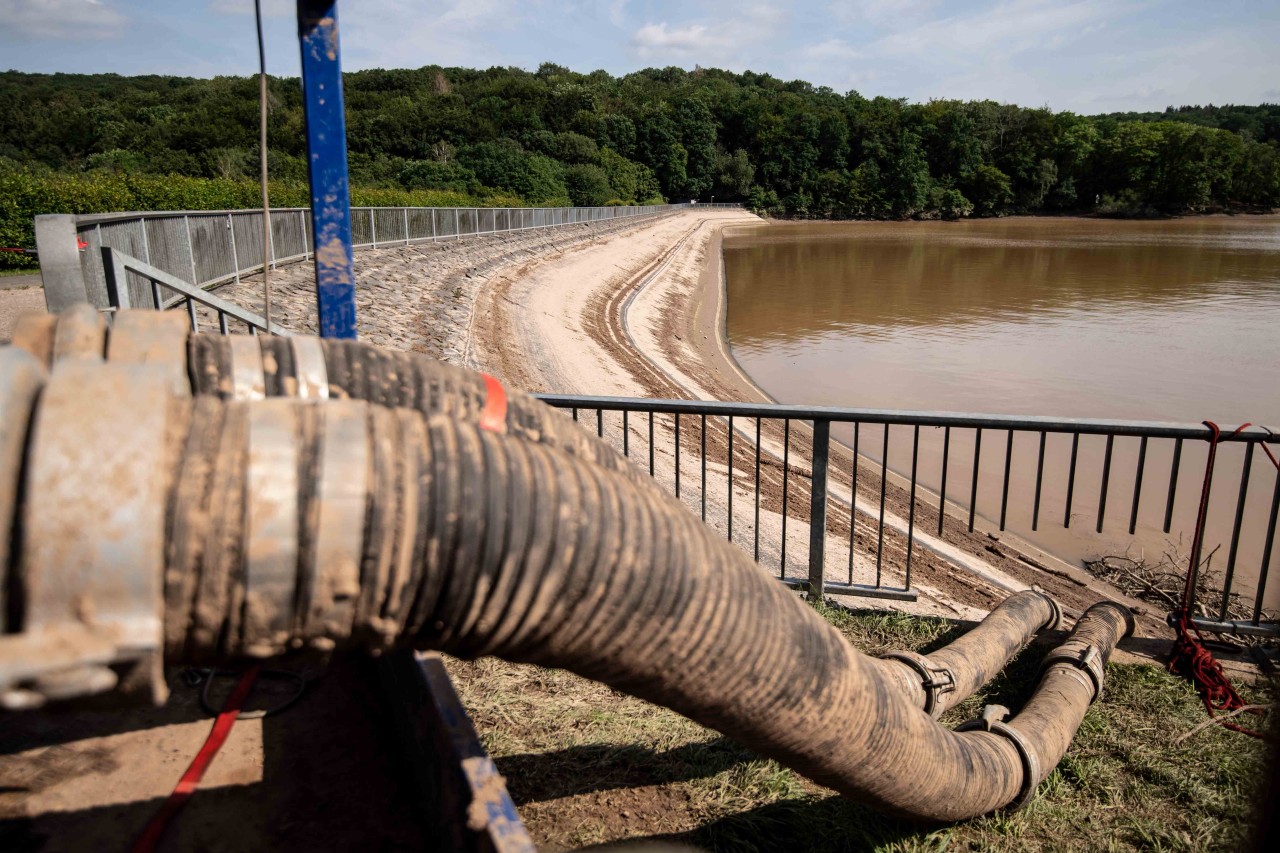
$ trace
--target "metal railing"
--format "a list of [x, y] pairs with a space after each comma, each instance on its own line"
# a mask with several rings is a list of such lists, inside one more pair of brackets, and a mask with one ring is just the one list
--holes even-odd
[[[162, 309], [180, 306], [186, 310], [192, 331], [200, 331], [200, 307], [214, 316], [219, 333], [228, 334], [232, 331], [231, 321], [242, 323], [248, 332], [255, 335], [268, 329], [264, 318], [151, 265], [109, 247], [102, 247], [101, 254], [103, 271], [111, 309], [116, 310], [140, 307]], [[272, 322], [270, 330], [274, 335], [287, 336], [292, 333]], [[145, 302], [137, 302], [132, 294], [140, 288], [145, 289]]]
[[[105, 277], [98, 262], [102, 248], [115, 248], [172, 276], [207, 288], [262, 269], [264, 233], [261, 210], [223, 210], [92, 214], [72, 217], [77, 236], [85, 251], [80, 252], [83, 278], [90, 303], [108, 308]], [[687, 203], [667, 205], [543, 208], [429, 208], [403, 207], [351, 208], [354, 248], [378, 248], [482, 235], [661, 215], [688, 208], [735, 208], [741, 205]], [[280, 208], [271, 211], [271, 232], [268, 248], [272, 265], [308, 259], [312, 254], [310, 209]], [[146, 300], [146, 291], [134, 291], [133, 302], [141, 304]]]
[[[912, 572], [922, 546], [952, 560], [965, 557], [946, 541], [949, 535], [981, 528], [1003, 531], [1017, 522], [1034, 531], [1056, 526], [1077, 533], [1084, 522], [1091, 535], [1111, 530], [1128, 539], [1141, 532], [1191, 537], [1198, 522], [1205, 527], [1202, 553], [1188, 556], [1199, 565], [1221, 545], [1227, 552], [1220, 586], [1208, 601], [1192, 601], [1195, 625], [1209, 630], [1276, 636], [1280, 627], [1269, 615], [1268, 579], [1280, 506], [1280, 471], [1273, 461], [1280, 436], [1263, 426], [1223, 431], [1215, 462], [1208, 450], [1213, 431], [1204, 425], [627, 398], [539, 395], [544, 402], [568, 412], [643, 466], [694, 510], [761, 561], [774, 566], [783, 582], [817, 593], [913, 599]], [[1202, 519], [1197, 512], [1203, 484], [1208, 483], [1208, 512]], [[833, 570], [845, 573], [842, 581], [829, 580]]]

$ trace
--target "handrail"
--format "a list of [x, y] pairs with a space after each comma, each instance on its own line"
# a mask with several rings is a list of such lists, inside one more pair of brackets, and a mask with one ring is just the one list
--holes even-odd
[[[127, 284], [129, 272], [135, 273], [150, 282], [154, 308], [159, 309], [167, 306], [159, 288], [165, 287], [180, 295], [175, 301], [186, 301], [193, 331], [198, 329], [194, 305], [200, 304], [217, 313], [222, 331], [226, 331], [225, 318], [229, 317], [244, 323], [254, 332], [269, 330], [264, 318], [140, 260], [110, 247], [103, 247], [101, 251], [111, 307], [118, 310], [134, 307]], [[272, 322], [269, 332], [279, 336], [290, 336], [292, 332]]]
[[[1209, 440], [1213, 432], [1202, 423], [1187, 423], [1014, 415], [916, 410], [900, 410], [692, 400], [568, 395], [547, 393], [534, 395], [554, 407], [614, 411], [652, 412], [745, 417], [782, 418], [807, 421], [824, 420], [839, 423], [852, 423], [1038, 431], [1140, 437]], [[1221, 442], [1259, 442], [1280, 445], [1280, 429], [1252, 425], [1236, 433], [1233, 427], [1221, 427]]]
[[[541, 394], [537, 398], [595, 426], [594, 432], [617, 443], [625, 456], [647, 452], [649, 474], [669, 478], [668, 487], [706, 520], [710, 518], [760, 560], [776, 561], [779, 580], [812, 593], [891, 598], [912, 596], [913, 552], [922, 548], [983, 575], [970, 552], [947, 541], [946, 531], [974, 533], [981, 502], [986, 532], [1002, 536], [1008, 524], [1070, 528], [1091, 517], [1092, 533], [1101, 535], [1108, 524], [1134, 537], [1140, 521], [1149, 535], [1171, 534], [1175, 527], [1209, 531], [1224, 546], [1225, 570], [1222, 579], [1200, 590], [1191, 622], [1203, 630], [1280, 637], [1280, 624], [1267, 607], [1269, 569], [1279, 549], [1280, 475], [1266, 446], [1280, 444], [1280, 431], [1264, 427], [1222, 429], [1222, 441], [1235, 444], [1233, 458], [1215, 467], [1213, 454], [1199, 453], [1215, 439], [1207, 424], [805, 406], [692, 400]], [[1182, 479], [1208, 482], [1216, 525], [1208, 528], [1204, 513], [1192, 520], [1184, 510], [1201, 491]], [[808, 548], [788, 548], [789, 516], [808, 524]], [[845, 552], [846, 580], [837, 584], [830, 579], [829, 544]], [[768, 500], [781, 531], [761, 528], [763, 500]], [[886, 559], [886, 530], [905, 552], [898, 560]], [[891, 432], [903, 469], [889, 468]], [[854, 536], [855, 516], [866, 518], [871, 533]], [[796, 557], [807, 557], [807, 577], [795, 575]], [[834, 542], [828, 542], [828, 526], [835, 521], [844, 529]], [[896, 482], [894, 503], [907, 511], [892, 509], [886, 484]], [[1244, 566], [1257, 566], [1256, 579], [1237, 576]], [[850, 441], [847, 451], [833, 458], [833, 445]], [[838, 443], [832, 435], [833, 425], [847, 430]], [[1084, 454], [1084, 436], [1091, 437], [1093, 454]], [[864, 566], [855, 573], [855, 549]], [[858, 573], [872, 583], [855, 583]], [[807, 499], [809, 512], [796, 512]], [[775, 463], [762, 467], [762, 455]]]
[[[105, 247], [112, 247], [173, 276], [208, 289], [260, 270], [265, 256], [273, 266], [312, 258], [310, 208], [272, 208], [270, 234], [264, 235], [261, 210], [202, 210], [43, 215], [36, 217], [35, 229], [48, 309], [55, 312], [85, 300], [101, 308], [109, 305], [98, 252]], [[690, 208], [739, 208], [736, 204], [690, 204], [578, 207], [351, 207], [353, 248], [379, 248], [547, 228], [604, 223], [623, 218], [637, 221]]]

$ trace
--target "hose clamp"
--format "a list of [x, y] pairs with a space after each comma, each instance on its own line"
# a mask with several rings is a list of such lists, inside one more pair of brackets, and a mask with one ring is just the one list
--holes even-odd
[[1011, 713], [1007, 707], [999, 705], [988, 705], [983, 708], [978, 717], [957, 727], [955, 732], [983, 731], [1002, 736], [1013, 744], [1019, 756], [1023, 771], [1023, 779], [1019, 792], [1011, 802], [1004, 807], [1006, 811], [1017, 811], [1026, 806], [1033, 797], [1041, 778], [1039, 762], [1034, 751], [1022, 734], [1005, 722], [1009, 718]]
[[115, 315], [109, 337], [107, 351], [107, 362], [114, 364], [149, 364], [167, 373], [173, 393], [179, 397], [191, 397], [191, 382], [187, 370], [189, 328], [188, 319], [179, 312], [137, 309], [120, 311]]
[[172, 465], [172, 373], [154, 365], [107, 364], [84, 353], [59, 360], [45, 386], [32, 420], [26, 455], [26, 497], [20, 516], [22, 538], [16, 578], [27, 595], [22, 633], [6, 636], [0, 646], [0, 707], [38, 707], [46, 701], [84, 696], [111, 690], [158, 704], [168, 696], [163, 669], [163, 586], [167, 492]]
[[1090, 705], [1102, 696], [1104, 681], [1104, 661], [1096, 646], [1081, 640], [1069, 640], [1052, 651], [1044, 658], [1041, 667], [1042, 675], [1051, 666], [1057, 664], [1067, 664], [1085, 673], [1088, 677], [1093, 688], [1093, 694], [1090, 700]]
[[925, 656], [911, 651], [894, 651], [881, 655], [883, 659], [895, 660], [904, 663], [920, 676], [925, 695], [925, 703], [923, 709], [932, 718], [936, 719], [942, 714], [941, 697], [947, 693], [953, 692], [956, 688], [954, 676], [949, 669], [938, 665]]

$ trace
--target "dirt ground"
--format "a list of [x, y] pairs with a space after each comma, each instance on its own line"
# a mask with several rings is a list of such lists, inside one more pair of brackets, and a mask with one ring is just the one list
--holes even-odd
[[[13, 330], [20, 318], [28, 314], [41, 313], [45, 311], [44, 292], [37, 279], [34, 286], [0, 288], [0, 344], [8, 343], [12, 336]], [[28, 276], [3, 279], [0, 282], [10, 282], [17, 278], [26, 281]]]

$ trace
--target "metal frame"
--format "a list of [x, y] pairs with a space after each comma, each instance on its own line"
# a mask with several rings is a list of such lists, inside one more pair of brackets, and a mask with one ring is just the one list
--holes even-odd
[[[214, 312], [218, 320], [218, 331], [225, 333], [229, 331], [228, 318], [244, 323], [252, 334], [268, 331], [265, 319], [234, 304], [138, 259], [108, 247], [102, 247], [101, 253], [110, 309], [117, 310], [139, 307], [136, 298], [138, 285], [129, 279], [131, 273], [142, 279], [148, 289], [147, 300], [152, 308], [162, 309], [185, 303], [192, 331], [200, 331], [196, 306], [201, 305]], [[292, 335], [287, 329], [273, 323], [269, 330], [273, 334], [284, 336]], [[172, 291], [177, 295], [165, 300], [162, 288]]]
[[321, 337], [356, 338], [355, 284], [343, 90], [336, 0], [298, 0], [297, 13], [302, 62], [302, 84], [307, 138], [317, 302]]
[[[754, 420], [755, 558], [760, 559], [759, 523], [761, 422], [782, 423], [782, 526], [779, 579], [816, 597], [829, 594], [898, 599], [915, 598], [910, 579], [913, 553], [921, 543], [918, 508], [937, 513], [937, 536], [942, 536], [944, 519], [955, 518], [973, 532], [979, 512], [983, 433], [1005, 433], [1003, 446], [999, 508], [989, 508], [992, 527], [1004, 531], [1008, 522], [1011, 472], [1018, 462], [1013, 434], [1026, 434], [1037, 441], [1032, 530], [1040, 524], [1041, 496], [1046, 484], [1046, 436], [1053, 434], [1072, 436], [1070, 464], [1065, 477], [1066, 507], [1062, 527], [1071, 527], [1076, 480], [1080, 478], [1080, 436], [1106, 437], [1095, 531], [1103, 530], [1117, 438], [1139, 439], [1131, 499], [1126, 506], [1129, 535], [1135, 531], [1144, 488], [1149, 493], [1160, 485], [1144, 475], [1150, 448], [1157, 442], [1171, 443], [1171, 465], [1162, 502], [1164, 534], [1171, 531], [1185, 442], [1210, 443], [1214, 434], [1208, 425], [1119, 420], [1081, 419], [704, 401], [545, 394], [536, 396], [550, 406], [568, 410], [576, 421], [595, 411], [595, 433], [606, 436], [604, 412], [621, 413], [623, 453], [630, 456], [633, 432], [643, 435], [632, 415], [648, 415], [649, 473], [655, 473], [653, 420], [658, 416], [674, 424], [675, 497], [696, 502], [705, 521], [707, 472], [706, 435], [708, 419], [727, 424], [729, 453], [724, 461], [739, 483], [752, 479], [751, 465], [732, 455], [735, 440], [750, 442], [751, 430], [742, 422]], [[858, 495], [859, 463], [877, 465], [881, 475], [874, 542], [869, 551], [875, 561], [875, 583], [853, 584], [853, 532], [851, 527], [848, 583], [825, 581], [832, 425], [853, 426], [851, 494]], [[1217, 513], [1231, 512], [1230, 540], [1221, 600], [1205, 603], [1209, 616], [1195, 616], [1192, 621], [1205, 630], [1280, 636], [1280, 623], [1264, 619], [1262, 604], [1273, 557], [1280, 504], [1280, 468], [1276, 472], [1269, 512], [1262, 537], [1262, 554], [1250, 620], [1227, 620], [1227, 608], [1233, 594], [1245, 503], [1252, 482], [1248, 474], [1259, 446], [1271, 457], [1270, 447], [1280, 446], [1280, 431], [1257, 425], [1237, 431], [1221, 429], [1222, 444], [1244, 445], [1244, 472], [1237, 488], [1213, 496]], [[786, 533], [793, 453], [807, 451], [812, 464], [807, 581], [787, 576]], [[905, 578], [902, 587], [887, 586], [883, 571], [886, 523], [887, 480], [900, 477], [909, 491], [907, 519], [896, 530], [906, 538]], [[919, 487], [920, 430], [924, 427], [943, 429], [941, 487], [936, 495]], [[701, 425], [701, 490], [681, 489], [681, 419], [697, 418]], [[947, 469], [968, 461], [957, 457], [953, 433], [969, 430], [974, 437], [966, 504], [947, 497]], [[910, 475], [889, 470], [890, 427], [910, 429]], [[859, 441], [862, 426], [884, 426], [879, 462], [860, 457]], [[809, 424], [813, 440], [805, 448], [792, 423]], [[725, 525], [732, 540], [734, 524], [731, 496]], [[1211, 455], [1206, 458], [1205, 477], [1212, 483], [1215, 466]], [[869, 501], [862, 511], [872, 515], [877, 506]], [[1185, 499], [1197, 497], [1185, 489]]]

